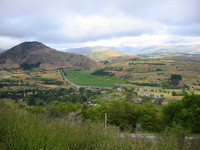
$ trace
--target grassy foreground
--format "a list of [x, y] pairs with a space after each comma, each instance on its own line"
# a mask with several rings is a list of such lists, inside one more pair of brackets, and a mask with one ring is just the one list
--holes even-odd
[[13, 149], [20, 150], [28, 149], [33, 150], [54, 150], [52, 149], [61, 150], [66, 150], [70, 149], [75, 150], [82, 149], [80, 150], [89, 149], [122, 149], [132, 149], [131, 141], [127, 139], [123, 140], [118, 137], [119, 133], [115, 128], [109, 128], [109, 132], [105, 133], [101, 124], [97, 125], [86, 123], [75, 123], [62, 119], [54, 119], [43, 116], [39, 116], [31, 113], [26, 112], [25, 110], [21, 110], [8, 106], [1, 101], [0, 102], [0, 149], [3, 150]]
[[[133, 149], [140, 150], [175, 150], [180, 146], [174, 136], [170, 136], [163, 140], [158, 143], [154, 143], [141, 139], [137, 139], [133, 140], [127, 137], [125, 138], [119, 138], [119, 131], [115, 128], [109, 127], [105, 134], [102, 124], [76, 123], [68, 121], [64, 119], [55, 118], [51, 118], [41, 115], [36, 115], [28, 112], [24, 110], [8, 106], [4, 102], [0, 101], [0, 149], [3, 150], [13, 149], [18, 150], [23, 150], [27, 149], [34, 150], [54, 150], [52, 149], [61, 150], [84, 150], [88, 149], [97, 150], [129, 150]], [[186, 149], [189, 147], [183, 145], [182, 149]]]

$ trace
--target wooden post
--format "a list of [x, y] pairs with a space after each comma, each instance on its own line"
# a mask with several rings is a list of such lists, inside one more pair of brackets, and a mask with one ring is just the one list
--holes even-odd
[[105, 113], [105, 132], [106, 134], [107, 126], [107, 113]]

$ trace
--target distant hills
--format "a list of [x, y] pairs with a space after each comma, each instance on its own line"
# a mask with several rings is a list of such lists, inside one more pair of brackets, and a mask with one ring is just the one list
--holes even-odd
[[184, 61], [197, 62], [200, 62], [200, 54], [191, 54], [179, 53], [175, 54], [175, 53], [173, 54], [164, 54], [148, 55], [140, 55], [147, 58], [155, 59], [166, 60]]
[[194, 54], [200, 54], [200, 45], [196, 44], [192, 44], [194, 45], [161, 45], [157, 46], [141, 47], [131, 47], [127, 46], [117, 47], [89, 47], [75, 48], [67, 50], [69, 52], [75, 53], [78, 54], [87, 54], [99, 52], [111, 49], [115, 50], [119, 52], [128, 54], [133, 55], [150, 54], [175, 54], [179, 53]]
[[68, 50], [68, 52], [74, 52], [72, 53], [82, 54], [94, 60], [99, 61], [105, 61], [107, 60], [112, 61], [118, 61], [129, 60], [138, 59], [139, 57], [134, 55], [130, 55], [123, 53], [122, 53], [118, 51], [113, 48], [109, 47], [82, 47], [84, 48], [80, 48]]
[[24, 42], [10, 49], [5, 51], [0, 54], [0, 68], [18, 68], [23, 64], [30, 64], [33, 66], [36, 64], [46, 68], [58, 68], [62, 67], [67, 68], [83, 68], [87, 69], [96, 68], [97, 66], [96, 62], [82, 55], [80, 55], [69, 53], [61, 52], [51, 48], [39, 42]]
[[99, 60], [103, 61], [108, 60], [112, 60], [112, 58], [113, 58], [125, 55], [126, 54], [121, 53], [111, 49], [107, 50], [104, 51], [98, 52], [87, 54], [85, 55], [88, 57], [94, 60]]
[[105, 61], [107, 60], [112, 61], [117, 61], [132, 60], [140, 58], [138, 56], [123, 54], [125, 53], [121, 53], [115, 50], [107, 50], [103, 51], [94, 53], [86, 54], [86, 56], [94, 60]]
[[110, 47], [104, 47], [98, 46], [100, 47], [87, 47], [73, 48], [66, 50], [66, 52], [72, 53], [85, 55], [88, 54], [100, 52], [110, 50], [114, 50], [114, 48]]
[[121, 52], [125, 52], [129, 54], [138, 54], [136, 55], [141, 54], [175, 54], [179, 53], [194, 54], [200, 54], [200, 45], [160, 45], [158, 46], [142, 47], [133, 47], [135, 48], [127, 47], [123, 47], [119, 48], [120, 53]]

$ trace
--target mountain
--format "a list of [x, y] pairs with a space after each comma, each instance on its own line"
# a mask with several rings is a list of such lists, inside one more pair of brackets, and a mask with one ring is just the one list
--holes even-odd
[[0, 68], [18, 68], [23, 64], [40, 64], [40, 67], [51, 68], [58, 68], [62, 67], [67, 68], [85, 68], [87, 69], [96, 68], [97, 66], [96, 62], [82, 55], [80, 55], [69, 53], [61, 52], [51, 48], [39, 42], [24, 42], [8, 50], [1, 53], [0, 56]]

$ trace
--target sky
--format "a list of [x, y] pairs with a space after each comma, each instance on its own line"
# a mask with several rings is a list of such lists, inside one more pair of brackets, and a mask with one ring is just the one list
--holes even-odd
[[177, 45], [200, 44], [200, 0], [30, 0], [0, 0], [0, 48], [4, 49], [8, 49], [24, 41], [38, 41], [59, 50], [63, 50], [71, 48], [103, 46], [112, 47], [145, 47], [157, 45]]

